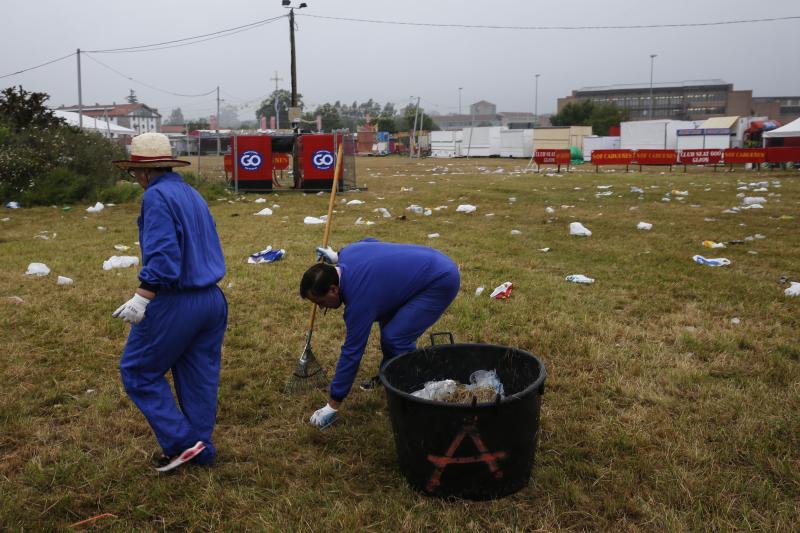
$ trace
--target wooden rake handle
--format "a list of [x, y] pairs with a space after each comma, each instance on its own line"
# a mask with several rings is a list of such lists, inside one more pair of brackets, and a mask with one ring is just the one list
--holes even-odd
[[[340, 143], [337, 152], [333, 182], [330, 195], [322, 245], [323, 248], [328, 246], [329, 239], [332, 222], [333, 211], [340, 172], [342, 163], [344, 138], [342, 138], [342, 143]], [[313, 329], [317, 307], [312, 301], [308, 330], [309, 334]]]

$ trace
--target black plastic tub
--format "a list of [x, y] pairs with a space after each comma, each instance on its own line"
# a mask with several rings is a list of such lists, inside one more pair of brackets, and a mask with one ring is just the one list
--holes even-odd
[[[540, 411], [546, 373], [544, 366], [540, 360], [527, 351], [495, 345], [477, 344], [440, 344], [406, 353], [391, 360], [380, 370], [380, 379], [385, 387], [400, 469], [412, 487], [429, 495], [480, 500], [494, 499], [514, 493], [527, 486], [532, 473], [537, 443]], [[467, 383], [475, 370], [495, 370], [504, 387], [506, 398], [484, 403], [452, 404], [413, 397], [410, 393], [423, 388], [426, 382], [451, 379]]]

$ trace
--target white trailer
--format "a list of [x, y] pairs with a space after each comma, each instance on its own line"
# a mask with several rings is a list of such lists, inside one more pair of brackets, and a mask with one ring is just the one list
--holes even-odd
[[431, 157], [440, 158], [462, 157], [462, 131], [457, 131], [432, 131], [430, 135], [431, 149]]
[[500, 157], [507, 157], [530, 158], [533, 152], [533, 129], [515, 129], [513, 130], [503, 130], [500, 132], [501, 146]]
[[496, 126], [491, 127], [469, 127], [463, 129], [461, 150], [463, 155], [469, 157], [484, 157], [499, 156], [501, 151], [501, 131], [506, 128]]
[[594, 150], [605, 150], [620, 149], [620, 136], [583, 136], [583, 153], [584, 161], [588, 162], [591, 161], [591, 155]]
[[620, 149], [677, 149], [678, 141], [677, 130], [682, 129], [695, 129], [698, 123], [691, 121], [663, 120], [649, 120], [645, 121], [631, 121], [621, 123]]

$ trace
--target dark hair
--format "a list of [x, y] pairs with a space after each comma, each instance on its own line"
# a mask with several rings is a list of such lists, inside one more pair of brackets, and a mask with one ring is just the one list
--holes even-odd
[[328, 291], [331, 285], [339, 286], [339, 276], [336, 268], [331, 265], [323, 263], [318, 263], [307, 269], [302, 278], [300, 285], [300, 296], [307, 299], [309, 294], [316, 296], [324, 296]]

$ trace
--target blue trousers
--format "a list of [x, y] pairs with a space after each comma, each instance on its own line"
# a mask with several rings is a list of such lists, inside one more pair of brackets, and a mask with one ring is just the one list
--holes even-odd
[[454, 266], [453, 270], [433, 281], [415, 296], [398, 309], [391, 317], [379, 321], [381, 338], [380, 342], [383, 356], [381, 366], [391, 359], [399, 355], [416, 349], [416, 342], [421, 335], [438, 320], [457, 295], [460, 287], [460, 274]]
[[[216, 453], [212, 438], [216, 418], [222, 344], [227, 322], [227, 303], [221, 290], [216, 285], [203, 289], [182, 292], [162, 291], [147, 305], [145, 317], [138, 325], [133, 325], [120, 362], [121, 379], [127, 394], [146, 417], [165, 455], [173, 456], [202, 440], [207, 448], [194, 461], [198, 463], [211, 463]], [[171, 370], [178, 402], [177, 403], [165, 375]]]

